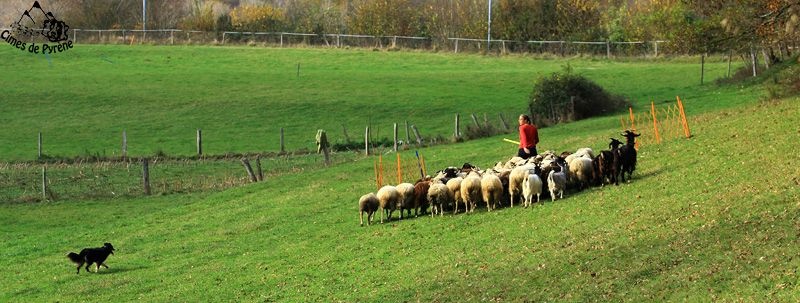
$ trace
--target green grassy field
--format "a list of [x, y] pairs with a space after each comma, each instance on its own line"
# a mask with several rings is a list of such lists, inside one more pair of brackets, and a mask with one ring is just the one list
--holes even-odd
[[[433, 218], [422, 217], [359, 228], [356, 208], [359, 195], [374, 190], [373, 157], [362, 157], [331, 167], [286, 174], [263, 182], [219, 192], [177, 194], [144, 198], [0, 205], [0, 263], [6, 270], [0, 278], [0, 302], [79, 301], [323, 301], [327, 302], [380, 301], [462, 302], [467, 301], [760, 301], [797, 302], [800, 298], [800, 170], [795, 150], [800, 132], [800, 98], [760, 102], [758, 87], [699, 87], [694, 79], [695, 65], [677, 62], [609, 62], [580, 59], [569, 64], [619, 93], [670, 101], [677, 93], [685, 100], [694, 136], [690, 139], [672, 138], [659, 145], [643, 145], [633, 183], [566, 193], [565, 199], [527, 209], [517, 208]], [[619, 117], [603, 117], [541, 130], [540, 149], [569, 150], [584, 146], [602, 149], [619, 131]], [[515, 149], [496, 137], [421, 149], [429, 169], [470, 162], [485, 167], [509, 158]], [[418, 74], [432, 61], [485, 61], [487, 67], [464, 78], [500, 79], [508, 75], [483, 76], [493, 68], [521, 69], [520, 62], [529, 62], [531, 71], [557, 70], [565, 61], [407, 53], [349, 52], [331, 54], [328, 61], [357, 54], [382, 62], [396, 56], [419, 62]], [[76, 273], [64, 254], [85, 247], [97, 247], [108, 240], [118, 249], [99, 274]], [[169, 48], [165, 51], [212, 52], [225, 59], [224, 51], [257, 54], [276, 52], [275, 57], [326, 51], [205, 48]], [[523, 99], [516, 104], [475, 100], [473, 106], [520, 108], [527, 91], [517, 87], [518, 93], [497, 92], [492, 98], [517, 94]], [[10, 158], [27, 158], [23, 145], [1, 146]], [[72, 110], [97, 111], [96, 99], [84, 99], [83, 109], [64, 104]], [[426, 76], [395, 76], [406, 83], [401, 92], [412, 94], [407, 85]], [[15, 107], [31, 115], [47, 106], [30, 104]], [[236, 111], [220, 111], [205, 117], [236, 117]], [[432, 89], [460, 94], [472, 87], [464, 87]], [[366, 121], [365, 112], [352, 110], [352, 121]], [[229, 149], [270, 148], [241, 145], [231, 140]], [[113, 120], [85, 118], [88, 123], [113, 124]], [[61, 153], [77, 150], [78, 144], [65, 143]], [[23, 124], [17, 117], [3, 116], [3, 122]], [[169, 86], [158, 103], [171, 99]], [[164, 48], [155, 47], [138, 49], [160, 53]], [[17, 134], [4, 128], [3, 139]], [[180, 154], [180, 145], [171, 143], [171, 149]], [[344, 85], [338, 93], [351, 98]], [[288, 85], [290, 76], [274, 86]], [[342, 58], [344, 66], [357, 64]], [[114, 70], [93, 70], [114, 75]], [[721, 74], [721, 63], [712, 69]], [[348, 86], [356, 81], [342, 78]], [[119, 47], [119, 52], [137, 50]]]
[[[123, 129], [128, 133], [129, 156], [147, 156], [162, 152], [168, 155], [193, 155], [195, 151], [195, 131], [202, 128], [205, 154], [213, 154], [279, 151], [279, 128], [285, 128], [287, 150], [313, 149], [316, 129], [327, 129], [332, 142], [344, 142], [343, 126], [353, 141], [363, 140], [364, 128], [371, 123], [375, 137], [390, 137], [392, 124], [407, 121], [418, 126], [423, 137], [452, 135], [454, 114], [461, 113], [463, 128], [469, 123], [469, 113], [486, 114], [497, 126], [499, 112], [509, 120], [525, 110], [534, 80], [569, 63], [575, 71], [596, 81], [614, 93], [625, 95], [638, 107], [651, 101], [674, 101], [676, 95], [697, 102], [688, 110], [698, 112], [721, 106], [718, 102], [737, 102], [738, 98], [727, 98], [742, 92], [699, 86], [699, 66], [694, 59], [662, 64], [664, 60], [619, 62], [592, 59], [542, 60], [521, 56], [499, 57], [408, 52], [375, 52], [367, 50], [285, 49], [235, 47], [192, 47], [79, 45], [67, 52], [47, 57], [37, 56], [8, 47], [0, 47], [0, 56], [7, 59], [0, 62], [1, 111], [0, 118], [0, 161], [35, 160], [37, 155], [37, 134], [43, 132], [43, 154], [68, 158], [91, 155], [119, 156]], [[717, 60], [707, 65], [707, 79], [720, 78], [726, 71], [726, 63]]]

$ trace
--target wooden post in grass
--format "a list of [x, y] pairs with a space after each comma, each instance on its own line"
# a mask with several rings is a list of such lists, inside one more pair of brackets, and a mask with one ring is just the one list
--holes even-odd
[[[284, 133], [284, 129], [282, 126], [280, 129], [280, 152], [281, 154], [285, 153], [285, 148]], [[345, 129], [345, 133], [346, 135], [346, 131]]]
[[257, 180], [259, 181], [263, 181], [264, 179], [262, 168], [260, 160], [260, 155], [256, 157], [257, 175]]
[[411, 125], [411, 127], [415, 135], [417, 143], [417, 145], [421, 146], [422, 144], [422, 138], [416, 126], [417, 125]]
[[727, 78], [730, 78], [731, 76], [731, 62], [732, 52], [733, 51], [729, 50], [727, 64]]
[[705, 56], [706, 54], [704, 53], [702, 54], [701, 55], [701, 73], [700, 84], [702, 85], [704, 82], [704, 70]]
[[149, 170], [149, 161], [147, 158], [143, 158], [142, 160], [143, 176], [143, 182], [144, 194], [146, 195], [150, 195], [151, 193], [150, 181]]
[[255, 174], [254, 173], [249, 161], [247, 158], [242, 158], [241, 161], [244, 166], [249, 177], [252, 183], [253, 182], [257, 182], [258, 180]]
[[756, 77], [757, 75], [757, 68], [756, 56], [755, 51], [751, 48], [750, 54], [751, 56], [752, 69], [753, 73], [753, 77]]
[[398, 127], [397, 123], [394, 123], [393, 126], [393, 146], [394, 152], [397, 152], [398, 150]]
[[127, 158], [127, 134], [125, 130], [123, 130], [122, 135], [122, 146], [121, 155], [123, 160]]
[[47, 187], [47, 171], [46, 166], [43, 166], [42, 169], [42, 190], [43, 200], [47, 200], [48, 196], [47, 195], [48, 188]]
[[460, 115], [457, 113], [456, 112], [455, 118], [454, 137], [454, 139], [458, 139], [459, 137], [459, 133]]
[[42, 132], [39, 132], [38, 135], [38, 154], [37, 159], [40, 160], [41, 160], [42, 156]]
[[481, 127], [479, 123], [475, 114], [473, 113], [471, 113], [471, 117], [474, 123], [476, 128], [479, 130], [481, 129]]
[[196, 140], [197, 154], [198, 156], [202, 156], [202, 133], [201, 129], [197, 129], [196, 132]]
[[406, 147], [410, 142], [410, 129], [408, 121], [406, 119], [405, 124], [406, 141]]
[[489, 128], [489, 123], [488, 116], [485, 112], [483, 115], [484, 122], [484, 126], [487, 128]]
[[316, 136], [316, 143], [318, 148], [317, 153], [321, 153], [320, 152], [324, 153], [324, 157], [325, 163], [326, 165], [330, 165], [329, 144], [325, 130], [319, 129]]
[[502, 113], [500, 113], [499, 116], [501, 122], [503, 126], [505, 131], [507, 131], [509, 130], [509, 126], [504, 117]]
[[367, 126], [365, 132], [364, 143], [365, 141], [365, 155], [369, 155], [370, 154], [369, 141], [369, 136], [370, 130], [369, 126]]

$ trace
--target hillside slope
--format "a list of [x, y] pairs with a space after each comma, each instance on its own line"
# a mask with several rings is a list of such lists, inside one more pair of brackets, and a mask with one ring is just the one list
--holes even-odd
[[[418, 301], [433, 302], [553, 300], [586, 301], [800, 301], [800, 170], [796, 139], [800, 136], [800, 99], [753, 103], [690, 117], [694, 137], [642, 147], [633, 183], [568, 193], [566, 199], [529, 209], [517, 208], [438, 218], [423, 217], [359, 228], [356, 207], [358, 196], [373, 189], [373, 158], [364, 158], [348, 164], [288, 176], [216, 194], [167, 196], [116, 202], [64, 202], [27, 205], [0, 205], [0, 263], [6, 270], [0, 279], [0, 301], [253, 301]], [[509, 157], [514, 149], [494, 138], [421, 150], [431, 167], [460, 164], [467, 161], [483, 166]], [[618, 126], [589, 129], [597, 120], [542, 130], [542, 149], [566, 150], [586, 145], [601, 149], [609, 136], [616, 136]], [[76, 274], [64, 254], [85, 247], [96, 247], [107, 241], [119, 248], [99, 274]]]

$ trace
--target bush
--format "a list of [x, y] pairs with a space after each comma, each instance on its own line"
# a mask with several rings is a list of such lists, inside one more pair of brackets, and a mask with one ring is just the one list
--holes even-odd
[[529, 108], [535, 123], [541, 127], [554, 124], [579, 120], [591, 117], [610, 114], [626, 108], [631, 105], [620, 96], [613, 95], [607, 92], [600, 86], [582, 76], [572, 73], [571, 67], [567, 65], [561, 73], [557, 72], [550, 75], [539, 78], [534, 85], [529, 101]]

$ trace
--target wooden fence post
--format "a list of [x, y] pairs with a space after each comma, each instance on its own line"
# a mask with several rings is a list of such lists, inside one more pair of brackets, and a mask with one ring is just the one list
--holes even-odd
[[368, 155], [370, 154], [369, 142], [369, 138], [370, 130], [369, 126], [367, 126], [365, 132], [364, 143], [365, 141], [365, 154]]
[[394, 152], [397, 152], [398, 150], [398, 127], [397, 123], [394, 123], [393, 126], [393, 138]]
[[257, 177], [258, 181], [263, 181], [264, 177], [263, 178], [263, 173], [261, 164], [260, 159], [260, 155], [256, 157], [257, 173]]
[[471, 117], [477, 129], [481, 129], [481, 127], [477, 119], [477, 118], [474, 113], [471, 113]]
[[488, 116], [485, 112], [483, 116], [484, 122], [484, 124], [486, 128], [489, 128], [490, 124], [488, 118]]
[[456, 113], [455, 118], [454, 137], [454, 139], [458, 139], [460, 136], [459, 127], [460, 121], [460, 117], [459, 113]]
[[410, 142], [410, 129], [409, 124], [407, 120], [405, 120], [405, 128], [406, 140], [406, 144], [409, 144]]
[[732, 52], [733, 51], [729, 50], [727, 63], [727, 78], [730, 78], [731, 76], [731, 62]]
[[143, 182], [144, 194], [146, 195], [150, 195], [151, 193], [150, 181], [149, 172], [149, 161], [147, 158], [143, 158], [142, 160], [143, 174]]
[[[282, 126], [280, 129], [280, 152], [281, 154], [285, 153], [284, 129]], [[346, 134], [346, 129], [345, 131], [345, 136]]]
[[704, 82], [704, 70], [705, 56], [706, 54], [704, 53], [702, 54], [701, 55], [701, 75], [700, 84], [702, 85]]
[[501, 122], [503, 126], [505, 131], [507, 131], [509, 130], [509, 126], [504, 117], [502, 113], [499, 113], [499, 117]]
[[316, 142], [318, 149], [317, 148], [317, 153], [323, 152], [324, 154], [325, 165], [330, 165], [329, 144], [327, 138], [326, 132], [324, 130], [320, 129], [317, 132], [316, 138]]
[[411, 125], [411, 127], [415, 135], [417, 142], [417, 144], [421, 146], [422, 144], [422, 137], [421, 137], [417, 128], [415, 125]]
[[201, 129], [197, 129], [196, 134], [196, 138], [197, 154], [198, 156], [202, 156], [202, 133]]
[[122, 155], [122, 159], [126, 159], [127, 157], [127, 135], [126, 130], [123, 130], [122, 135], [122, 149], [121, 153]]
[[39, 132], [38, 135], [38, 154], [37, 159], [40, 160], [41, 160], [42, 156], [42, 132]]
[[252, 168], [248, 159], [246, 158], [242, 158], [241, 161], [244, 166], [249, 177], [252, 183], [253, 182], [257, 182], [258, 180]]
[[43, 200], [47, 200], [48, 199], [47, 192], [48, 191], [47, 184], [47, 171], [46, 166], [43, 166], [42, 169], [42, 190]]

